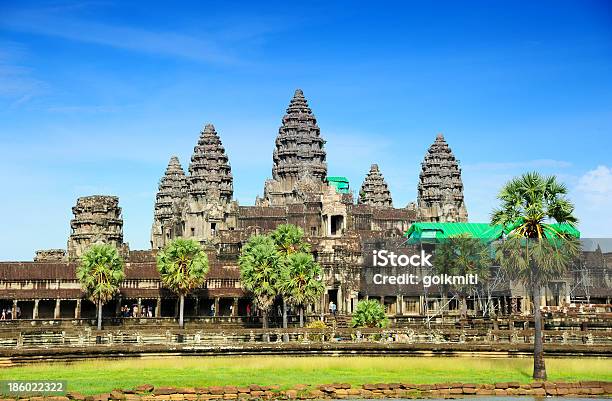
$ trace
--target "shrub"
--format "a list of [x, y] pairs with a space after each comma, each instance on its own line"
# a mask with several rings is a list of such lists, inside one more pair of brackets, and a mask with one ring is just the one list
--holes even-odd
[[384, 306], [375, 300], [363, 300], [358, 303], [352, 319], [352, 327], [367, 327], [372, 328], [376, 327], [383, 328], [388, 325], [388, 320], [385, 314]]

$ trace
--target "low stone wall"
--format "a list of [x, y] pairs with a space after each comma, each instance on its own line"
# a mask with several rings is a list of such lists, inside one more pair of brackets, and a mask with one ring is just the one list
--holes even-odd
[[[448, 399], [481, 396], [525, 396], [540, 397], [553, 396], [576, 397], [606, 397], [612, 395], [612, 382], [593, 381], [569, 382], [536, 382], [529, 384], [521, 384], [517, 382], [507, 382], [491, 384], [453, 383], [427, 384], [395, 383], [379, 383], [356, 386], [346, 383], [337, 383], [314, 386], [301, 384], [288, 389], [282, 389], [278, 386], [266, 386], [252, 385], [243, 387], [231, 386], [215, 386], [203, 388], [190, 388], [156, 387], [146, 384], [131, 389], [121, 390], [117, 389], [109, 393], [87, 396], [77, 393], [70, 393], [65, 396], [20, 398], [19, 401], [67, 401], [71, 400], [84, 401], [176, 401], [241, 400], [246, 401], [279, 400], [342, 399], [387, 399], [408, 398], [412, 399], [427, 398], [444, 398]], [[8, 401], [14, 399], [2, 399], [1, 401]]]

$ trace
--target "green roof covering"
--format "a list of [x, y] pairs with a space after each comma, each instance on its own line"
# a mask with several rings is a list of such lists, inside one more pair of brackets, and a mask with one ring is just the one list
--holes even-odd
[[[403, 235], [411, 240], [417, 241], [424, 240], [439, 240], [463, 234], [468, 234], [473, 238], [477, 238], [490, 241], [493, 241], [512, 231], [518, 224], [508, 226], [504, 229], [501, 225], [492, 225], [485, 223], [449, 223], [427, 222], [418, 222], [412, 224], [408, 231]], [[580, 232], [570, 224], [564, 223], [560, 224], [549, 224], [547, 229], [544, 233], [547, 238], [555, 238], [559, 232], [572, 236], [576, 238], [580, 238]]]
[[339, 193], [346, 194], [350, 193], [349, 185], [349, 181], [348, 178], [339, 176], [328, 176], [327, 178], [327, 182], [331, 185], [335, 187], [337, 192]]
[[489, 240], [494, 240], [502, 236], [502, 231], [501, 226], [494, 226], [484, 223], [448, 223], [426, 222], [418, 222], [412, 224], [405, 236], [414, 240], [436, 239], [437, 240], [452, 237], [463, 234], [468, 234], [473, 238], [479, 238]]

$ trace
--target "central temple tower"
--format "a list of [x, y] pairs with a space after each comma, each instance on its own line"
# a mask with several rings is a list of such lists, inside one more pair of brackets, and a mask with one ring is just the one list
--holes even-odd
[[302, 201], [306, 193], [322, 193], [326, 182], [327, 171], [326, 154], [324, 147], [325, 141], [321, 138], [320, 131], [315, 117], [307, 102], [301, 89], [297, 89], [288, 107], [277, 136], [273, 156], [272, 179], [266, 181], [264, 189], [264, 198], [256, 200], [258, 205], [267, 206], [281, 206]]

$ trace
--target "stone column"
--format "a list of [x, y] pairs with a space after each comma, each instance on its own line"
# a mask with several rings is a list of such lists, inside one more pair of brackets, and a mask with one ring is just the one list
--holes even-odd
[[142, 314], [142, 298], [138, 297], [140, 298], [137, 298], [138, 315], [141, 316]]
[[237, 316], [238, 314], [238, 302], [239, 298], [235, 297], [233, 299], [233, 305], [232, 316]]
[[155, 316], [156, 318], [160, 318], [161, 316], [161, 297], [157, 297], [155, 311]]
[[420, 316], [424, 315], [425, 311], [424, 304], [425, 300], [424, 296], [420, 295], [419, 298], [419, 303], [418, 310]]
[[219, 316], [219, 302], [220, 298], [219, 297], [215, 297], [214, 300], [214, 316]]
[[122, 298], [120, 295], [117, 300], [115, 311], [115, 315], [118, 317], [122, 316], [121, 315], [122, 299]]
[[17, 300], [13, 300], [13, 303], [11, 315], [12, 319], [17, 319], [17, 310], [18, 302]]
[[39, 300], [37, 299], [35, 300], [34, 301], [33, 314], [32, 318], [34, 319], [38, 319], [39, 315]]
[[397, 302], [398, 308], [397, 313], [401, 315], [404, 315], [404, 306], [403, 295], [398, 295], [397, 298]]
[[61, 301], [60, 299], [56, 299], [56, 302], [54, 312], [54, 319], [59, 319], [60, 317], [60, 305]]
[[76, 301], [75, 312], [75, 316], [74, 314], [75, 319], [80, 319], [81, 317], [81, 299], [77, 299]]
[[195, 316], [199, 316], [200, 312], [200, 298], [196, 296], [195, 298], [194, 307], [194, 314]]

